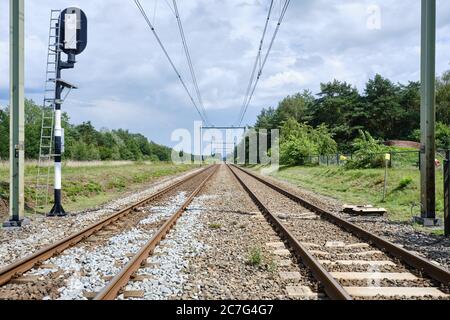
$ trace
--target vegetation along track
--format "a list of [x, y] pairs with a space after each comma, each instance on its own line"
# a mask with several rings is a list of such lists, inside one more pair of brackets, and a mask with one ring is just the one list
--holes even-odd
[[[144, 219], [148, 214], [143, 209], [151, 203], [154, 203], [160, 199], [169, 197], [180, 190], [190, 190], [189, 193], [199, 185], [205, 176], [209, 177], [212, 170], [216, 170], [212, 167], [207, 167], [192, 174], [166, 187], [143, 200], [136, 203], [90, 226], [83, 230], [41, 250], [14, 263], [0, 270], [0, 285], [2, 289], [13, 280], [17, 284], [26, 284], [29, 282], [22, 276], [35, 267], [44, 267], [43, 265], [46, 261], [55, 256], [59, 256], [70, 248], [72, 248], [81, 243], [87, 243], [92, 242], [94, 246], [106, 239], [102, 239], [101, 233], [105, 232], [107, 233], [112, 232], [116, 233], [125, 229], [131, 225], [139, 222], [140, 219]], [[158, 221], [153, 224], [163, 224], [163, 221]], [[24, 297], [34, 298], [32, 294]]]
[[291, 249], [311, 271], [316, 279], [321, 283], [325, 292], [330, 299], [348, 300], [355, 299], [449, 299], [448, 290], [450, 283], [450, 273], [443, 268], [332, 214], [250, 172], [237, 166], [230, 166], [231, 171], [273, 227], [288, 244]]

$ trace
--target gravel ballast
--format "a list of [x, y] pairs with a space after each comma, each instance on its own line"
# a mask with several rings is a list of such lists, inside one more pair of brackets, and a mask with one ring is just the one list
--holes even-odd
[[410, 251], [415, 252], [421, 256], [437, 263], [450, 271], [450, 238], [446, 238], [441, 236], [416, 230], [411, 224], [392, 221], [387, 216], [381, 217], [367, 217], [353, 216], [342, 212], [343, 203], [334, 198], [322, 195], [291, 184], [287, 181], [268, 176], [264, 176], [264, 178], [276, 185], [286, 189], [290, 192], [299, 196], [309, 201], [315, 205], [319, 206], [363, 228], [368, 231], [376, 234]]
[[184, 178], [201, 169], [197, 169], [176, 177], [165, 178], [158, 182], [152, 184], [143, 191], [131, 193], [117, 200], [111, 202], [99, 208], [71, 214], [63, 218], [49, 218], [39, 215], [33, 215], [30, 219], [30, 223], [22, 228], [18, 229], [0, 229], [0, 268], [4, 267], [9, 264], [19, 259], [29, 255], [68, 236], [80, 231], [94, 223], [99, 221], [112, 215], [124, 208], [145, 198], [171, 184]]

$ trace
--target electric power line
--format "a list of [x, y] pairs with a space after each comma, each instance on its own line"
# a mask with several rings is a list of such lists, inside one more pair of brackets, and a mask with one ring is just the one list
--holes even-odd
[[192, 79], [195, 89], [200, 107], [208, 124], [209, 122], [203, 102], [202, 96], [200, 92], [198, 84], [196, 75], [192, 61], [184, 30], [179, 12], [176, 0], [173, 0], [174, 11], [177, 21], [183, 46], [187, 60]]
[[256, 71], [258, 66], [258, 62], [260, 62], [261, 58], [262, 50], [266, 34], [270, 20], [271, 15], [274, 3], [274, 0], [271, 0], [271, 1], [267, 17], [263, 31], [263, 33], [262, 37], [260, 41], [258, 52], [256, 57], [249, 82], [242, 106], [239, 115], [239, 117], [238, 122], [241, 117], [244, 111], [244, 109], [247, 103], [255, 76]]
[[262, 64], [259, 70], [258, 75], [255, 82], [253, 86], [253, 88], [242, 113], [239, 122], [239, 126], [241, 125], [247, 112], [249, 106], [253, 97], [267, 61], [280, 28], [290, 3], [290, 0], [286, 0], [285, 2], [278, 21], [277, 26], [275, 30], [270, 43]]
[[148, 25], [155, 37], [159, 45], [163, 51], [174, 71], [178, 77], [182, 85], [189, 97], [191, 101], [201, 118], [204, 122], [207, 122], [204, 116], [201, 112], [197, 104], [193, 98], [189, 90], [186, 85], [186, 84], [181, 75], [167, 51], [153, 25], [149, 19], [144, 8], [142, 6], [139, 0], [134, 0], [135, 3], [144, 19]]

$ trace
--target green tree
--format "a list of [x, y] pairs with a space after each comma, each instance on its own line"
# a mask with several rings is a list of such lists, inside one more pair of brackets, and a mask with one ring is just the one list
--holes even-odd
[[357, 129], [353, 121], [353, 117], [355, 112], [361, 103], [361, 98], [356, 88], [345, 82], [335, 81], [321, 84], [321, 91], [318, 95], [319, 97], [315, 102], [310, 114], [311, 118], [310, 122], [314, 127], [323, 124], [327, 125], [335, 136], [336, 140], [341, 143], [344, 143], [354, 136]]
[[441, 122], [438, 122], [436, 128], [436, 139], [437, 145], [439, 148], [448, 149], [450, 148], [450, 129], [449, 125], [446, 124]]
[[275, 118], [277, 127], [278, 129], [285, 122], [289, 119], [292, 118], [301, 123], [306, 123], [309, 119], [309, 112], [315, 100], [314, 97], [310, 91], [305, 90], [303, 93], [298, 93], [292, 96], [287, 97], [281, 101], [277, 109]]
[[267, 130], [279, 128], [278, 125], [279, 125], [277, 119], [277, 114], [275, 109], [271, 107], [267, 109], [264, 108], [258, 116], [257, 119], [255, 126], [256, 129], [269, 129]]
[[445, 124], [450, 125], [450, 70], [444, 73], [441, 77], [437, 79], [436, 93], [437, 113], [437, 120]]
[[9, 116], [7, 107], [4, 111], [0, 106], [0, 159], [4, 160], [9, 158]]
[[364, 124], [367, 131], [371, 132], [382, 139], [397, 138], [399, 137], [397, 127], [401, 122], [403, 115], [403, 111], [400, 104], [399, 93], [400, 89], [389, 80], [378, 74], [372, 79], [370, 79], [366, 85], [364, 98], [367, 112], [366, 122]]
[[399, 84], [399, 102], [402, 110], [402, 114], [400, 120], [396, 125], [395, 133], [395, 137], [389, 137], [392, 138], [398, 138], [404, 140], [409, 139], [411, 135], [414, 130], [420, 127], [420, 82], [409, 82], [408, 85]]

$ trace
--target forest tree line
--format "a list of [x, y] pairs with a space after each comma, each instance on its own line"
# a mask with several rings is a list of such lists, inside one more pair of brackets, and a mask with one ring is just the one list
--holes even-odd
[[[270, 107], [262, 110], [255, 125], [256, 129], [281, 129], [280, 149], [282, 164], [301, 164], [308, 155], [328, 155], [336, 152], [349, 153], [358, 152], [362, 148], [367, 150], [384, 151], [379, 146], [383, 141], [392, 140], [401, 140], [420, 141], [420, 110], [421, 98], [419, 82], [410, 82], [406, 84], [396, 83], [378, 74], [367, 82], [362, 93], [349, 83], [336, 80], [320, 84], [320, 92], [316, 95], [309, 91], [305, 91], [287, 97], [280, 102], [277, 108]], [[450, 148], [450, 70], [436, 79], [437, 143], [439, 148]]]
[[[111, 130], [103, 129], [99, 131], [95, 129], [91, 122], [86, 122], [79, 125], [71, 124], [67, 113], [64, 113], [62, 123], [65, 133], [65, 148], [64, 159], [82, 161], [105, 160], [134, 160], [169, 161], [171, 157], [171, 149], [167, 147], [159, 145], [149, 140], [144, 136], [140, 134], [133, 134], [126, 130]], [[25, 100], [25, 153], [27, 159], [38, 159], [39, 154], [42, 114], [40, 106], [36, 105], [32, 100]], [[0, 108], [0, 159], [9, 159], [9, 112], [7, 107], [5, 108]]]
[[[383, 140], [417, 140], [418, 136], [417, 132], [420, 128], [420, 82], [410, 82], [406, 84], [396, 84], [381, 75], [377, 75], [368, 81], [362, 94], [355, 87], [348, 83], [336, 80], [321, 84], [319, 92], [315, 97], [309, 90], [287, 97], [280, 102], [277, 108], [264, 108], [256, 120], [255, 128], [280, 129], [289, 119], [293, 119], [300, 124], [306, 124], [316, 128], [323, 126], [327, 127], [341, 150], [345, 151], [358, 136], [360, 130], [369, 132], [373, 137]], [[450, 125], [450, 70], [437, 79], [437, 85], [436, 98], [438, 129], [442, 131]], [[443, 148], [446, 141], [439, 141]]]

